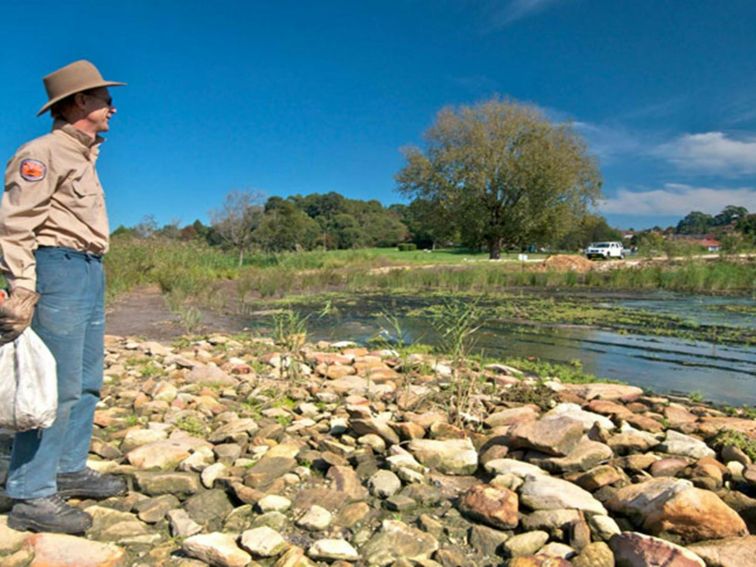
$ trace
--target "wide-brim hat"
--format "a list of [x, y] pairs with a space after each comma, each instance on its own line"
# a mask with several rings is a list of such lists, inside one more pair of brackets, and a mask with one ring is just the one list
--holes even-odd
[[127, 83], [104, 80], [98, 69], [90, 62], [86, 60], [79, 60], [57, 70], [44, 77], [43, 81], [48, 95], [48, 102], [38, 111], [37, 116], [41, 115], [56, 103], [73, 94], [95, 88], [113, 86], [123, 86]]

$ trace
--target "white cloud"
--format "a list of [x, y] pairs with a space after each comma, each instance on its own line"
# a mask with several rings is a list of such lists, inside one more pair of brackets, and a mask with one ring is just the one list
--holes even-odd
[[740, 188], [719, 188], [697, 187], [682, 184], [668, 183], [661, 189], [641, 191], [634, 191], [626, 189], [620, 189], [616, 196], [600, 202], [598, 208], [602, 213], [642, 215], [656, 216], [671, 215], [684, 215], [694, 210], [710, 214], [717, 214], [727, 205], [745, 206], [750, 212], [756, 210], [756, 189], [748, 187]]
[[550, 5], [551, 5], [563, 0], [511, 0], [502, 7], [498, 7], [489, 14], [488, 30], [494, 30], [502, 28], [518, 20], [525, 18], [543, 10]]
[[586, 141], [591, 151], [605, 161], [621, 155], [636, 154], [641, 153], [643, 146], [642, 142], [637, 135], [620, 126], [612, 126], [601, 124], [596, 124], [579, 121], [572, 122], [574, 128]]
[[660, 146], [652, 153], [668, 160], [679, 168], [687, 171], [722, 175], [729, 177], [744, 175], [756, 174], [756, 137], [750, 137], [739, 140], [728, 137], [724, 132], [707, 132], [698, 134], [685, 134], [670, 142]]

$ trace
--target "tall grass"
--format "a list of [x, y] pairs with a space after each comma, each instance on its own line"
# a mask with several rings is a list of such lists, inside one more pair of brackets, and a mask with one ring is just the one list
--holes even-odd
[[180, 242], [157, 239], [142, 239], [120, 236], [112, 238], [111, 251], [105, 257], [107, 280], [107, 293], [109, 299], [136, 286], [148, 284], [157, 284], [165, 294], [174, 293], [185, 296], [195, 295], [206, 286], [219, 279], [229, 279], [238, 277], [235, 256], [196, 242]]
[[[631, 290], [659, 289], [684, 292], [756, 294], [753, 260], [741, 261], [720, 260], [708, 262], [689, 260], [582, 273], [567, 271], [552, 271], [517, 263], [462, 262], [458, 256], [455, 264], [449, 261], [432, 266], [422, 266], [418, 259], [412, 269], [380, 269], [398, 265], [405, 254], [436, 255], [408, 252], [379, 254], [376, 249], [263, 255], [252, 255], [243, 268], [237, 268], [235, 255], [202, 244], [117, 237], [113, 239], [112, 251], [106, 258], [108, 281], [108, 294], [110, 298], [137, 285], [158, 284], [164, 293], [185, 299], [200, 296], [204, 302], [235, 303], [241, 311], [253, 299], [325, 291], [428, 291], [492, 293], [514, 287], [567, 288], [580, 287]], [[235, 291], [221, 288], [223, 280], [235, 279]]]

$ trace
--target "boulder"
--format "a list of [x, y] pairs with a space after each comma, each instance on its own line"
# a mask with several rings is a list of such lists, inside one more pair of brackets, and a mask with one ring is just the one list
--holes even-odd
[[520, 498], [522, 503], [534, 510], [555, 509], [576, 509], [603, 515], [607, 514], [604, 506], [589, 493], [576, 485], [564, 480], [550, 477], [538, 476], [527, 476], [523, 485], [520, 489]]
[[657, 566], [680, 567], [706, 567], [704, 561], [694, 553], [685, 548], [665, 540], [635, 532], [624, 532], [613, 537], [609, 543], [615, 557], [616, 565], [623, 567], [642, 567]]
[[744, 537], [707, 541], [689, 545], [688, 549], [693, 552], [704, 560], [707, 566], [712, 567], [742, 567], [753, 562], [756, 557], [756, 535], [749, 535]]
[[543, 419], [533, 422], [521, 423], [512, 427], [508, 433], [509, 443], [510, 448], [528, 448], [537, 450], [549, 455], [562, 456], [568, 455], [578, 444], [583, 434], [583, 427], [582, 423], [567, 417], [557, 417], [549, 419]]
[[252, 559], [250, 555], [237, 546], [235, 536], [226, 533], [212, 532], [212, 533], [193, 535], [184, 540], [182, 544], [182, 550], [188, 555], [211, 565], [221, 567], [245, 567]]
[[461, 499], [459, 507], [461, 512], [475, 521], [481, 522], [490, 526], [501, 529], [512, 529], [518, 525], [518, 498], [516, 493], [506, 489], [496, 488], [490, 485], [481, 484], [473, 487], [465, 493]]
[[380, 530], [365, 544], [361, 550], [363, 558], [367, 565], [372, 565], [380, 566], [389, 565], [400, 559], [412, 562], [428, 561], [439, 547], [438, 541], [431, 535], [410, 526], [401, 521], [391, 520], [384, 520]]
[[473, 474], [478, 468], [478, 456], [470, 438], [460, 439], [435, 440], [431, 439], [415, 439], [409, 442], [408, 450], [422, 464], [446, 474], [455, 475], [464, 475]]

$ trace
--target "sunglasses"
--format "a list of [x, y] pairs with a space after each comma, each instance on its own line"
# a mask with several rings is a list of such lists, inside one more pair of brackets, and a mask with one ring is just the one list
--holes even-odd
[[108, 107], [112, 107], [113, 105], [113, 98], [109, 95], [105, 98], [97, 95], [84, 93], [85, 95], [90, 97], [95, 98], [105, 103]]

